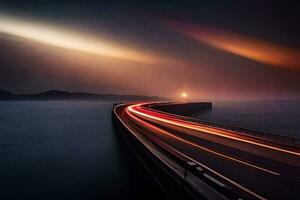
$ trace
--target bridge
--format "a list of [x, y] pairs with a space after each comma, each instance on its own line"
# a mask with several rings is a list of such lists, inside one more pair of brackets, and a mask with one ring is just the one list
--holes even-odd
[[[257, 199], [261, 200], [270, 199], [300, 199], [300, 145], [297, 139], [242, 129], [235, 127], [224, 126], [209, 122], [204, 122], [199, 120], [168, 112], [167, 106], [175, 108], [183, 105], [176, 103], [139, 103], [137, 104], [119, 104], [114, 106], [113, 115], [113, 120], [117, 122], [117, 126], [121, 126], [125, 134], [129, 136], [133, 140], [157, 162], [163, 170], [168, 172], [172, 176], [172, 180], [192, 199], [210, 199], [214, 200], [223, 199]], [[187, 103], [187, 106], [190, 110], [191, 105]], [[179, 193], [177, 189], [174, 193]]]

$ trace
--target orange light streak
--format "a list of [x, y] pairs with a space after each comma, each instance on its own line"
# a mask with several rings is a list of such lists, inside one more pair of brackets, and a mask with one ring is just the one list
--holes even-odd
[[[261, 200], [265, 200], [267, 199], [258, 194], [245, 187], [229, 178], [223, 175], [209, 167], [186, 155], [182, 153], [171, 147], [170, 147], [172, 150], [181, 155], [191, 160], [201, 166], [209, 170], [225, 180], [236, 186], [241, 189], [252, 195]], [[161, 133], [166, 134], [177, 139], [177, 138], [180, 139], [184, 140], [182, 142], [187, 141], [185, 140], [167, 132], [157, 127], [138, 118], [131, 114], [128, 108], [129, 107], [127, 107], [125, 112], [132, 118], [145, 126], [147, 126]], [[270, 174], [276, 173], [273, 175], [279, 175], [278, 173], [274, 172]], [[186, 142], [190, 143], [189, 141]], [[140, 105], [142, 105], [141, 103]], [[270, 172], [272, 172], [271, 170]]]
[[[278, 175], [279, 176], [280, 174], [276, 172], [263, 168], [247, 162], [237, 159], [233, 157], [229, 156], [226, 155], [215, 151], [199, 145], [184, 139], [174, 135], [168, 132], [158, 128], [157, 127], [145, 122], [141, 120], [138, 120], [142, 122], [140, 123], [146, 124], [150, 127], [154, 129], [154, 130], [158, 130], [166, 135], [175, 139], [182, 142], [195, 147], [199, 149], [203, 150], [221, 157], [237, 162], [262, 171], [267, 172], [274, 175]], [[136, 117], [135, 119], [137, 120]]]
[[185, 128], [202, 132], [204, 132], [223, 137], [242, 142], [262, 147], [282, 152], [298, 156], [300, 156], [300, 153], [280, 148], [265, 144], [244, 139], [231, 136], [226, 134], [226, 131], [221, 130], [212, 128], [203, 127], [194, 125], [178, 120], [176, 121], [159, 117], [154, 116], [137, 110], [137, 109], [142, 110], [140, 106], [142, 104], [136, 104], [138, 105], [133, 105], [128, 107], [129, 111], [138, 115], [141, 116], [165, 123]]
[[194, 25], [185, 23], [175, 22], [170, 22], [169, 24], [172, 28], [185, 35], [197, 41], [228, 52], [237, 55], [253, 60], [263, 63], [275, 66], [293, 69], [300, 70], [300, 63], [299, 59], [300, 55], [300, 50], [282, 46], [266, 41], [251, 37], [227, 31], [214, 27], [203, 25]]
[[87, 53], [103, 56], [145, 63], [148, 64], [161, 64], [165, 65], [170, 63], [173, 64], [176, 62], [171, 62], [172, 59], [163, 58], [159, 56], [152, 55], [150, 54], [134, 48], [128, 48], [113, 44], [105, 39], [99, 37], [95, 38], [72, 31], [46, 24], [4, 15], [0, 15], [0, 33], [3, 33], [35, 41], [44, 44], [70, 50], [74, 50]]

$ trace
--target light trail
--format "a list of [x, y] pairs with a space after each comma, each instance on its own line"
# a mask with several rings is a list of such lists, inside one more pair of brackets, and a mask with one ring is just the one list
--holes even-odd
[[[194, 143], [177, 136], [166, 131], [163, 131], [164, 134], [177, 140], [192, 146], [202, 150], [216, 155], [233, 161], [237, 162], [241, 164], [248, 165], [246, 166], [251, 167], [268, 173], [279, 176], [280, 174], [271, 170], [266, 169], [262, 167], [249, 163], [238, 159], [224, 154], [218, 152], [207, 148]], [[129, 113], [127, 110], [126, 111]]]
[[[190, 160], [207, 169], [218, 176], [234, 185], [244, 191], [252, 195], [261, 200], [267, 200], [267, 199], [249, 189], [233, 180], [218, 172], [204, 164], [199, 162], [196, 160], [184, 154], [169, 146], [169, 148], [170, 148], [177, 153]], [[174, 136], [174, 137], [179, 138], [175, 136], [155, 126], [140, 119], [136, 117], [132, 114], [129, 111], [128, 107], [127, 107], [125, 112], [132, 118], [137, 121], [146, 126], [147, 128], [147, 126], [161, 133], [168, 135], [172, 137]]]
[[[249, 199], [261, 199], [259, 200], [274, 199], [288, 197], [292, 199], [298, 195], [298, 178], [299, 168], [290, 164], [298, 161], [299, 157], [295, 157], [295, 154], [287, 154], [287, 153], [265, 147], [261, 148], [255, 144], [254, 148], [247, 145], [247, 143], [236, 143], [232, 140], [225, 139], [208, 134], [210, 132], [203, 131], [199, 132], [181, 125], [191, 126], [193, 128], [198, 128], [197, 123], [187, 121], [177, 116], [171, 114], [158, 111], [154, 109], [155, 104], [159, 106], [162, 103], [148, 103], [126, 104], [119, 110], [122, 118], [128, 129], [136, 135], [143, 136], [149, 141], [161, 148], [162, 152], [169, 153], [185, 162], [191, 161], [204, 169], [203, 173], [214, 174], [217, 179], [224, 180], [224, 184], [227, 184], [240, 195], [247, 193], [250, 195]], [[298, 151], [298, 149], [289, 148], [279, 144], [272, 144], [272, 142], [258, 138], [253, 138], [238, 134], [238, 132], [226, 131], [226, 129], [216, 129], [204, 126], [207, 130], [230, 136], [239, 139], [247, 140], [268, 146], [282, 148], [285, 150]], [[193, 140], [194, 136], [204, 139], [206, 142], [198, 142], [198, 140]], [[233, 144], [225, 148], [226, 142]], [[264, 183], [272, 186], [264, 188]], [[286, 159], [292, 162], [286, 163]], [[276, 194], [272, 190], [276, 188]], [[199, 128], [203, 128], [200, 123]], [[187, 135], [193, 136], [192, 139]]]
[[[185, 128], [202, 132], [204, 132], [219, 136], [238, 141], [258, 146], [278, 151], [298, 156], [300, 156], [299, 152], [292, 151], [285, 149], [280, 148], [265, 144], [264, 144], [257, 142], [236, 137], [232, 136], [226, 134], [226, 131], [221, 130], [217, 129], [202, 127], [194, 125], [181, 121], [178, 120], [176, 121], [159, 117], [145, 113], [145, 111], [140, 106], [144, 104], [139, 104], [135, 105], [132, 105], [128, 107], [129, 111], [138, 115], [141, 116], [158, 121], [169, 124]], [[138, 110], [142, 110], [144, 112], [142, 112]]]

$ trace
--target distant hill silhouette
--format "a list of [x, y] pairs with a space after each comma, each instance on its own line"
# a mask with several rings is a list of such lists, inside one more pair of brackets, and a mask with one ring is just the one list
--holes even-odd
[[0, 98], [3, 97], [8, 97], [12, 95], [11, 93], [5, 91], [1, 91], [0, 89]]
[[171, 99], [155, 96], [150, 96], [132, 95], [128, 95], [106, 94], [99, 94], [80, 92], [72, 92], [56, 90], [50, 90], [45, 92], [33, 94], [15, 94], [5, 91], [0, 91], [0, 100], [109, 100], [130, 101], [138, 101], [143, 100], [154, 101], [169, 100]]

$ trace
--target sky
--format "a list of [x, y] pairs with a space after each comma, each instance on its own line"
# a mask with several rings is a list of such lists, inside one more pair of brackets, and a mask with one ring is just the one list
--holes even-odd
[[300, 14], [300, 6], [293, 2], [261, 1], [162, 1], [157, 2], [137, 1], [120, 2], [114, 1], [105, 2], [95, 1], [30, 0], [24, 1], [16, 0], [0, 1], [0, 89], [16, 93], [34, 93], [52, 89], [85, 92], [126, 94], [153, 95], [176, 98], [185, 92], [190, 100], [211, 99], [223, 99], [300, 98], [300, 93]]

